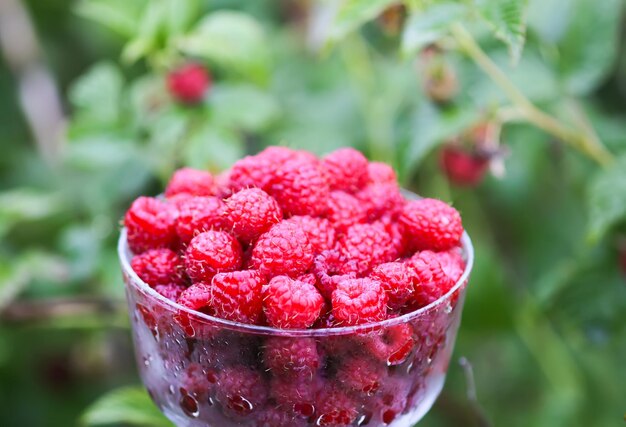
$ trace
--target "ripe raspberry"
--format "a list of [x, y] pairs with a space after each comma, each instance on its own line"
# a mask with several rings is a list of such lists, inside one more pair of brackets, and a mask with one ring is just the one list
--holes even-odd
[[295, 338], [291, 338], [271, 337], [266, 340], [263, 360], [267, 368], [271, 371], [274, 376], [282, 376], [293, 377], [298, 376], [312, 378], [320, 366], [320, 356], [314, 339], [301, 337]]
[[296, 280], [304, 282], [315, 286], [317, 284], [317, 280], [314, 274], [312, 273], [307, 273], [297, 277]]
[[370, 162], [367, 168], [369, 177], [368, 182], [373, 183], [380, 183], [397, 184], [397, 177], [395, 172], [393, 168], [386, 163], [378, 162]]
[[328, 208], [326, 216], [332, 225], [338, 232], [343, 233], [351, 226], [358, 223], [364, 223], [367, 219], [367, 215], [366, 206], [354, 196], [343, 191], [331, 191], [328, 201]]
[[448, 251], [438, 253], [441, 266], [445, 274], [449, 277], [451, 281], [455, 283], [459, 280], [462, 275], [465, 268], [465, 263], [460, 252], [458, 248], [454, 248]]
[[257, 188], [252, 188], [239, 191], [225, 201], [225, 215], [227, 222], [232, 229], [234, 234], [242, 240], [248, 242], [253, 240], [266, 231], [274, 224], [278, 223], [282, 218], [282, 212], [276, 201], [270, 196], [262, 190]]
[[374, 401], [368, 407], [383, 424], [389, 425], [396, 419], [398, 415], [402, 414], [407, 404], [407, 396], [410, 391], [411, 382], [404, 378], [393, 377], [385, 379], [378, 394], [374, 397]]
[[412, 270], [405, 264], [400, 262], [391, 262], [378, 265], [373, 270], [369, 277], [380, 282], [383, 289], [387, 294], [389, 307], [394, 310], [401, 308], [412, 296], [413, 288], [415, 277]]
[[374, 358], [390, 366], [398, 365], [404, 362], [410, 355], [415, 345], [412, 329], [408, 324], [405, 323], [383, 328], [368, 335], [361, 338], [364, 346]]
[[260, 427], [303, 427], [307, 425], [307, 421], [303, 419], [297, 418], [293, 415], [293, 413], [285, 408], [279, 408], [268, 404], [259, 414], [255, 426]]
[[179, 213], [176, 225], [176, 231], [182, 244], [187, 245], [195, 235], [212, 229], [216, 230], [220, 230], [225, 227], [225, 223], [223, 215], [224, 207], [224, 203], [216, 197], [189, 197], [177, 202]]
[[266, 159], [261, 158], [258, 156], [247, 156], [235, 162], [232, 167], [229, 176], [229, 187], [232, 192], [237, 192], [243, 189], [257, 187], [266, 191], [268, 182], [273, 175], [274, 169], [274, 165]]
[[384, 183], [382, 184], [369, 184], [356, 194], [356, 198], [360, 201], [365, 208], [367, 215], [370, 220], [379, 219], [382, 215], [387, 214], [394, 216], [401, 211], [405, 201], [396, 183], [391, 184]]
[[206, 68], [199, 64], [190, 63], [170, 72], [167, 77], [167, 86], [170, 93], [177, 101], [186, 104], [196, 104], [203, 100], [206, 91], [211, 87], [211, 78]]
[[194, 237], [188, 245], [185, 255], [185, 262], [186, 272], [193, 281], [210, 281], [214, 275], [220, 272], [226, 272], [238, 269], [242, 263], [242, 253], [240, 245], [234, 237], [226, 232], [220, 231], [209, 230]]
[[[352, 271], [356, 270], [353, 263], [346, 267], [346, 262], [337, 250], [327, 250], [316, 256], [314, 260], [312, 269], [316, 279], [316, 285], [321, 294], [327, 299], [330, 300], [332, 296], [332, 292], [336, 289], [338, 282], [346, 278], [356, 278], [356, 274]], [[348, 270], [351, 271], [346, 274], [343, 272]]]
[[368, 179], [368, 161], [360, 152], [352, 148], [341, 148], [325, 156], [322, 162], [322, 166], [327, 176], [330, 187], [334, 190], [343, 190], [350, 193], [354, 193], [363, 187]]
[[456, 265], [452, 255], [446, 252], [439, 253], [426, 250], [416, 254], [407, 261], [407, 265], [414, 271], [415, 277], [413, 298], [419, 307], [425, 306], [435, 301], [443, 296], [451, 289], [462, 272], [460, 266]]
[[402, 224], [412, 243], [417, 247], [421, 249], [446, 250], [459, 245], [460, 240], [463, 232], [463, 228], [460, 215], [458, 211], [442, 201], [434, 199], [421, 199], [406, 203], [399, 218], [399, 222]]
[[344, 259], [350, 260], [356, 263], [355, 267], [357, 273], [365, 275], [376, 265], [382, 263], [392, 261], [397, 254], [392, 242], [391, 237], [382, 224], [355, 224], [349, 228], [339, 241], [340, 252]]
[[220, 199], [226, 198], [231, 195], [231, 191], [229, 187], [230, 183], [230, 178], [231, 170], [225, 170], [214, 177], [215, 189], [215, 196]]
[[335, 241], [335, 231], [328, 220], [321, 218], [316, 218], [306, 215], [302, 216], [294, 216], [284, 221], [287, 222], [292, 223], [304, 231], [308, 239], [314, 253], [318, 253], [333, 248]]
[[211, 196], [215, 194], [215, 185], [213, 177], [209, 172], [190, 168], [182, 168], [174, 172], [165, 190], [165, 196], [168, 198], [180, 194], [192, 196]]
[[182, 293], [186, 289], [184, 286], [175, 284], [161, 284], [155, 286], [154, 289], [160, 294], [170, 300], [176, 302]]
[[183, 263], [177, 254], [171, 250], [166, 248], [159, 249], [150, 249], [132, 258], [131, 267], [139, 277], [142, 280], [152, 287], [159, 285], [166, 285], [170, 284], [182, 286], [185, 283]]
[[307, 271], [313, 260], [313, 251], [307, 237], [305, 232], [293, 223], [283, 221], [271, 227], [269, 231], [261, 235], [252, 250], [251, 265], [262, 273], [269, 277], [279, 275], [287, 275], [291, 277], [296, 277]]
[[125, 216], [124, 223], [127, 230], [127, 240], [130, 248], [136, 255], [151, 248], [174, 247], [176, 242], [175, 224], [176, 216], [175, 208], [171, 205], [156, 198], [144, 197], [139, 197], [132, 204]]
[[395, 251], [395, 258], [400, 258], [411, 255], [412, 253], [410, 242], [404, 232], [404, 227], [397, 222], [394, 218], [388, 215], [383, 215], [379, 221], [374, 222], [374, 224], [381, 224], [390, 235], [392, 242], [392, 246]]
[[279, 407], [288, 408], [293, 413], [299, 416], [307, 418], [313, 415], [315, 410], [316, 381], [310, 377], [299, 376], [293, 377], [273, 377], [270, 382], [270, 395], [277, 403]]
[[210, 381], [206, 373], [206, 368], [198, 363], [191, 362], [184, 372], [182, 378], [182, 385], [184, 392], [181, 394], [187, 394], [194, 397], [198, 401], [206, 401], [214, 388], [215, 383]]
[[319, 216], [326, 211], [329, 192], [328, 183], [326, 177], [322, 172], [317, 161], [306, 160], [300, 158], [280, 165], [276, 170], [268, 186], [268, 193], [275, 198], [285, 214], [294, 215], [304, 215]]
[[348, 326], [379, 321], [385, 319], [387, 314], [387, 297], [379, 282], [366, 278], [359, 279], [346, 279], [339, 281], [335, 290], [332, 294], [332, 303], [333, 313], [338, 323], [344, 326]]
[[294, 280], [286, 276], [275, 276], [263, 290], [264, 294], [264, 310], [269, 324], [274, 327], [290, 329], [291, 328], [307, 328], [313, 325], [320, 315], [324, 302], [323, 298], [319, 293], [315, 287], [307, 283]]
[[244, 366], [233, 366], [226, 368], [219, 372], [216, 390], [216, 398], [222, 405], [225, 412], [231, 416], [246, 416], [252, 413], [256, 409], [260, 409], [267, 399], [267, 388], [265, 383], [259, 372], [250, 369]]
[[316, 398], [315, 413], [317, 426], [330, 426], [335, 427], [351, 425], [356, 420], [358, 413], [356, 403], [350, 395], [335, 383], [329, 383], [321, 387]]
[[485, 155], [471, 151], [455, 145], [449, 144], [441, 149], [440, 160], [440, 164], [442, 169], [450, 181], [458, 186], [471, 187], [475, 187], [482, 181], [489, 166], [489, 157]]
[[212, 315], [213, 313], [210, 308], [211, 292], [211, 285], [203, 282], [198, 282], [185, 289], [179, 297], [177, 303], [190, 309]]
[[383, 367], [385, 366], [379, 362], [363, 356], [350, 356], [342, 360], [338, 369], [337, 375], [337, 379], [343, 386], [352, 391], [368, 395], [374, 394], [380, 387], [385, 373]]
[[262, 288], [264, 281], [262, 275], [255, 271], [251, 270], [237, 271], [225, 273], [219, 273], [214, 276], [211, 283], [211, 297], [210, 304], [216, 316], [225, 319], [244, 323], [257, 324], [261, 321], [263, 313]]

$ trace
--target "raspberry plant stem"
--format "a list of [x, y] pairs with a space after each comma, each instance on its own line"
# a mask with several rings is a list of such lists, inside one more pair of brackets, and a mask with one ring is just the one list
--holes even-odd
[[526, 120], [548, 133], [574, 147], [603, 166], [609, 165], [613, 160], [613, 156], [601, 143], [594, 133], [588, 129], [574, 129], [538, 108], [514, 85], [506, 75], [481, 48], [470, 33], [459, 23], [455, 23], [450, 28], [452, 34], [461, 48], [500, 88], [517, 108]]

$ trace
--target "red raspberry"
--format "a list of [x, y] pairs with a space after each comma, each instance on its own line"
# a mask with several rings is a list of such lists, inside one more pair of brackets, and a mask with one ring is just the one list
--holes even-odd
[[404, 232], [404, 227], [397, 222], [393, 217], [387, 215], [383, 215], [380, 220], [373, 223], [376, 224], [380, 223], [390, 235], [392, 241], [392, 245], [395, 251], [395, 258], [399, 258], [407, 256], [413, 253], [410, 243]]
[[291, 412], [299, 416], [307, 418], [313, 416], [315, 409], [316, 381], [310, 377], [300, 376], [294, 377], [275, 377], [270, 380], [270, 395], [277, 403], [279, 407], [289, 408]]
[[210, 172], [189, 168], [182, 168], [174, 172], [165, 190], [165, 196], [169, 198], [180, 194], [192, 196], [211, 196], [215, 194], [215, 185], [213, 177]]
[[277, 168], [269, 184], [268, 191], [278, 202], [285, 214], [294, 215], [304, 215], [319, 216], [326, 211], [329, 192], [328, 183], [317, 162], [299, 158], [283, 164]]
[[215, 196], [221, 199], [227, 198], [232, 193], [229, 187], [230, 183], [230, 177], [231, 171], [227, 170], [222, 172], [214, 177], [215, 187]]
[[455, 283], [459, 280], [463, 273], [465, 268], [465, 262], [463, 259], [459, 249], [458, 248], [454, 248], [448, 251], [438, 253], [441, 266], [445, 274], [449, 277], [451, 281]]
[[407, 265], [414, 271], [415, 277], [413, 298], [418, 307], [423, 307], [437, 300], [447, 293], [454, 285], [459, 276], [458, 271], [463, 272], [458, 266], [454, 266], [454, 262], [450, 254], [445, 252], [439, 253], [426, 250], [415, 254], [412, 258], [407, 261]]
[[421, 199], [406, 203], [398, 220], [403, 226], [406, 232], [415, 246], [421, 249], [446, 250], [459, 245], [460, 240], [463, 232], [463, 228], [460, 215], [458, 211], [442, 201], [434, 199]]
[[224, 219], [223, 215], [224, 207], [224, 203], [216, 197], [189, 197], [178, 202], [179, 215], [176, 225], [176, 231], [182, 244], [187, 245], [195, 235], [212, 229], [219, 230], [224, 228]]
[[242, 253], [240, 245], [236, 239], [231, 235], [222, 231], [209, 230], [194, 237], [188, 245], [185, 255], [185, 262], [186, 272], [193, 281], [210, 281], [214, 275], [220, 272], [226, 272], [238, 269], [242, 263]]
[[278, 223], [282, 218], [282, 212], [276, 201], [270, 196], [262, 190], [257, 188], [252, 188], [239, 191], [225, 201], [225, 215], [228, 223], [231, 227], [234, 234], [242, 240], [248, 242], [253, 240], [266, 231], [274, 224]]
[[198, 401], [207, 401], [214, 387], [216, 381], [211, 381], [212, 377], [207, 378], [206, 369], [202, 364], [192, 362], [189, 364], [182, 377], [182, 384], [185, 392], [182, 394], [188, 394], [193, 397]]
[[228, 415], [235, 416], [247, 416], [255, 410], [260, 408], [265, 402], [267, 398], [267, 387], [262, 377], [259, 373], [244, 366], [234, 366], [226, 368], [219, 372], [216, 390], [216, 399], [221, 403], [224, 410]]
[[332, 294], [332, 305], [333, 313], [337, 322], [343, 326], [349, 326], [366, 323], [376, 322], [385, 319], [387, 314], [387, 297], [380, 283], [376, 281], [366, 278], [354, 279], [347, 278], [338, 282], [336, 290]]
[[159, 249], [151, 249], [134, 257], [131, 262], [131, 267], [139, 277], [142, 280], [152, 287], [159, 285], [168, 285], [170, 284], [182, 286], [185, 282], [184, 273], [184, 269], [182, 261], [176, 253], [169, 249], [165, 248]]
[[339, 232], [343, 233], [351, 226], [358, 223], [364, 223], [367, 219], [367, 214], [366, 207], [354, 196], [343, 191], [332, 191], [328, 199], [328, 209], [326, 216], [332, 225]]
[[475, 187], [482, 181], [489, 166], [489, 156], [474, 152], [455, 145], [450, 144], [443, 147], [440, 156], [440, 164], [448, 179], [453, 183], [459, 186], [470, 187]]
[[212, 310], [210, 309], [211, 291], [211, 285], [203, 282], [198, 282], [185, 289], [179, 297], [177, 303], [190, 309], [212, 315]]
[[307, 425], [307, 420], [296, 418], [291, 411], [283, 408], [279, 408], [268, 404], [262, 411], [257, 418], [255, 426], [260, 427], [303, 427]]
[[390, 366], [394, 366], [403, 363], [410, 355], [415, 345], [412, 329], [408, 324], [400, 324], [392, 326], [385, 327], [366, 336], [361, 339], [364, 345], [373, 356], [376, 359]]
[[316, 403], [315, 407], [316, 411], [316, 426], [328, 426], [332, 427], [349, 426], [356, 420], [358, 413], [356, 404], [352, 397], [347, 392], [343, 390], [335, 383], [329, 383], [321, 387], [316, 398]]
[[379, 362], [363, 356], [351, 356], [342, 360], [338, 369], [337, 376], [337, 380], [345, 387], [354, 392], [369, 395], [374, 394], [380, 388], [385, 373], [383, 367], [385, 366]]
[[199, 64], [194, 63], [190, 63], [170, 72], [167, 77], [167, 86], [170, 93], [177, 101], [186, 104], [196, 104], [203, 100], [206, 91], [211, 87], [211, 77], [206, 68]]
[[315, 286], [317, 284], [317, 280], [314, 274], [312, 273], [307, 273], [297, 277], [296, 280], [304, 282]]
[[369, 180], [367, 180], [371, 183], [382, 183], [397, 184], [397, 177], [395, 172], [393, 168], [386, 163], [376, 162], [370, 162], [367, 167]]
[[238, 271], [224, 273], [219, 273], [214, 276], [211, 283], [211, 299], [210, 304], [216, 316], [225, 319], [245, 323], [257, 324], [261, 321], [263, 313], [262, 288], [264, 281], [263, 276], [257, 272], [252, 270]]
[[402, 210], [405, 200], [401, 193], [399, 188], [396, 183], [378, 183], [376, 184], [369, 184], [356, 194], [356, 198], [361, 202], [365, 209], [370, 220], [378, 219], [385, 214], [393, 216]]
[[156, 285], [154, 288], [158, 293], [170, 300], [176, 302], [182, 293], [186, 289], [183, 285], [169, 284], [162, 284], [160, 285]]
[[167, 203], [155, 198], [145, 197], [139, 197], [132, 204], [125, 216], [124, 223], [127, 230], [127, 239], [130, 249], [136, 254], [138, 254], [152, 248], [175, 247], [176, 241], [175, 225], [176, 215], [175, 208]]
[[321, 218], [316, 218], [306, 215], [302, 216], [294, 216], [286, 220], [286, 222], [292, 223], [304, 231], [308, 239], [314, 253], [318, 253], [333, 248], [335, 241], [335, 231], [328, 220]]
[[235, 162], [232, 167], [229, 176], [229, 186], [232, 192], [237, 192], [243, 189], [256, 187], [266, 190], [268, 182], [273, 175], [274, 165], [266, 159], [263, 159], [258, 156], [247, 156]]
[[344, 259], [354, 261], [355, 263], [356, 272], [365, 275], [377, 264], [388, 262], [393, 260], [397, 254], [392, 242], [391, 237], [382, 224], [355, 224], [346, 231], [345, 235], [340, 238], [339, 243], [340, 252]]
[[307, 237], [305, 232], [293, 223], [283, 221], [271, 227], [269, 231], [261, 235], [252, 250], [251, 265], [267, 276], [286, 275], [292, 277], [296, 277], [307, 271], [313, 260], [313, 251]]
[[275, 276], [264, 289], [264, 309], [269, 325], [280, 328], [307, 328], [313, 325], [320, 315], [324, 302], [323, 298], [319, 293], [315, 287], [307, 283], [294, 280], [286, 276]]
[[320, 356], [314, 339], [302, 337], [294, 338], [271, 337], [266, 340], [263, 359], [266, 367], [272, 372], [274, 376], [286, 376], [290, 377], [299, 376], [312, 378], [320, 366]]
[[316, 155], [304, 150], [296, 150], [288, 147], [280, 146], [269, 146], [258, 154], [262, 158], [271, 160], [276, 165], [289, 161], [298, 160], [304, 160], [316, 162], [317, 160]]
[[403, 413], [407, 404], [407, 396], [410, 390], [411, 382], [404, 378], [399, 378], [386, 378], [382, 385], [380, 390], [375, 397], [371, 405], [367, 405], [381, 422], [387, 425], [391, 424], [398, 416]]
[[[356, 268], [354, 267], [355, 262], [346, 267], [346, 262], [337, 250], [327, 250], [316, 256], [314, 260], [312, 269], [316, 279], [316, 285], [321, 294], [327, 299], [330, 300], [332, 296], [332, 292], [336, 289], [338, 282], [346, 278], [356, 278], [356, 274], [353, 272]], [[344, 271], [350, 271], [345, 275]]]
[[389, 307], [394, 310], [401, 308], [412, 296], [413, 286], [415, 279], [412, 269], [405, 264], [400, 262], [391, 262], [378, 265], [372, 271], [369, 278], [380, 282], [389, 299]]
[[322, 165], [326, 173], [330, 187], [335, 190], [343, 190], [352, 193], [357, 191], [364, 186], [368, 179], [368, 161], [360, 152], [352, 148], [341, 148], [325, 156], [322, 161]]

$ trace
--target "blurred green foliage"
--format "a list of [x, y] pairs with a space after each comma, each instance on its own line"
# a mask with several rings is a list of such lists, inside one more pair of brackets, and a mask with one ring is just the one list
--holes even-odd
[[[467, 398], [464, 370], [453, 362], [444, 393], [423, 426], [619, 426], [626, 409], [626, 280], [619, 270], [618, 251], [626, 225], [626, 56], [623, 0], [546, 0], [406, 1], [404, 28], [386, 30], [377, 17], [396, 1], [386, 0], [304, 1], [86, 0], [26, 2], [41, 40], [43, 54], [60, 86], [69, 115], [67, 140], [55, 159], [46, 161], [35, 144], [19, 108], [17, 87], [21, 75], [11, 74], [8, 59], [0, 63], [0, 126], [2, 141], [0, 170], [0, 426], [64, 426], [76, 424], [88, 406], [107, 391], [139, 382], [134, 366], [123, 299], [123, 290], [114, 248], [122, 212], [137, 194], [157, 194], [174, 169], [184, 164], [219, 172], [242, 156], [272, 144], [286, 144], [322, 154], [342, 145], [356, 146], [371, 158], [393, 163], [406, 187], [455, 203], [475, 244], [477, 257], [456, 350], [473, 364], [478, 402]], [[502, 143], [509, 152], [503, 178], [490, 177], [477, 189], [451, 188], [438, 166], [437, 147], [485, 119], [503, 124]], [[83, 423], [154, 425], [162, 422], [140, 389], [126, 388], [105, 396], [81, 418]], [[169, 69], [190, 58], [208, 65], [215, 82], [205, 102], [195, 108], [176, 105], [167, 94], [163, 79]], [[459, 93], [447, 104], [432, 103], [424, 89], [423, 49], [435, 42], [458, 80]], [[459, 39], [465, 29], [521, 95], [569, 130], [556, 136], [514, 99]], [[598, 140], [618, 159], [597, 164]]]

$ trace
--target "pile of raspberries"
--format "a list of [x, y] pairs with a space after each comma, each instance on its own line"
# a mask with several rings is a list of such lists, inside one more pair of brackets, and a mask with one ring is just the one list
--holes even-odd
[[359, 151], [343, 147], [320, 159], [309, 152], [274, 146], [237, 161], [228, 172], [215, 176], [205, 171], [183, 168], [174, 173], [162, 197], [140, 197], [133, 202], [124, 219], [129, 247], [133, 251], [132, 268], [143, 281], [167, 298], [193, 310], [236, 322], [287, 329], [328, 328], [371, 323], [408, 313], [431, 303], [446, 294], [460, 278], [464, 269], [460, 246], [463, 227], [459, 213], [446, 203], [435, 199], [406, 200], [399, 188], [394, 170], [386, 164], [368, 161]]

